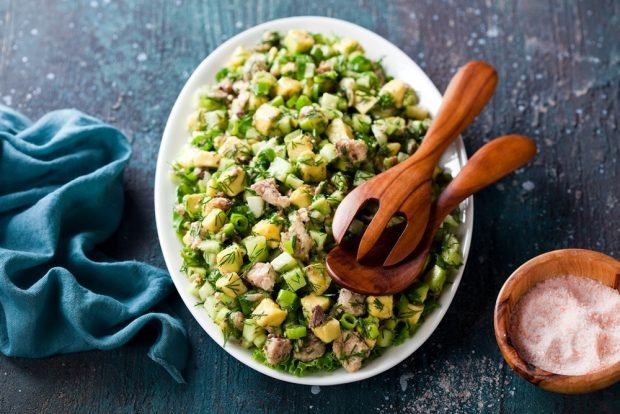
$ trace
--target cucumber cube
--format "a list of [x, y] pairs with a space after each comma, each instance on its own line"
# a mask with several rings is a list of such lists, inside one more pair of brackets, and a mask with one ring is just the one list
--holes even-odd
[[303, 287], [307, 284], [303, 269], [299, 268], [294, 269], [289, 271], [283, 274], [282, 277], [288, 286], [291, 290], [296, 291]]
[[318, 211], [327, 216], [331, 213], [331, 208], [327, 200], [324, 196], [320, 196], [311, 204], [310, 209]]
[[201, 288], [198, 291], [199, 298], [204, 301], [208, 298], [206, 297], [212, 296], [215, 292], [214, 288], [212, 286], [209, 282], [205, 282]]
[[434, 293], [440, 293], [443, 288], [445, 282], [447, 277], [446, 270], [441, 267], [435, 264], [432, 269], [428, 272], [426, 276], [426, 280], [429, 286], [429, 289]]
[[264, 200], [261, 197], [257, 196], [247, 196], [246, 201], [250, 210], [254, 216], [256, 218], [257, 218], [261, 217], [264, 212], [265, 206]]
[[281, 289], [278, 294], [276, 301], [280, 306], [282, 308], [288, 311], [292, 311], [296, 310], [299, 306], [299, 300], [298, 296], [293, 292], [285, 289]]
[[205, 299], [203, 306], [204, 307], [206, 311], [208, 316], [213, 320], [217, 311], [216, 304], [216, 300], [214, 296], [210, 296]]
[[199, 243], [198, 245], [198, 249], [206, 253], [215, 253], [215, 254], [219, 253], [222, 249], [220, 242], [216, 240], [205, 240]]
[[319, 154], [329, 163], [338, 158], [338, 154], [335, 145], [328, 143], [323, 146], [320, 150]]
[[255, 236], [249, 236], [244, 239], [243, 242], [249, 258], [252, 262], [263, 262], [268, 259], [269, 253], [267, 246], [267, 242], [265, 237], [261, 235], [257, 235]]
[[285, 184], [295, 189], [299, 188], [300, 186], [304, 184], [304, 181], [292, 174], [288, 174], [283, 181]]
[[425, 283], [423, 283], [415, 288], [412, 292], [410, 296], [412, 300], [412, 302], [420, 304], [424, 302], [426, 300], [428, 293], [429, 289], [429, 285]]
[[268, 169], [269, 174], [274, 177], [278, 180], [284, 182], [288, 175], [292, 172], [293, 168], [291, 164], [287, 161], [279, 157], [276, 157]]
[[264, 329], [256, 325], [253, 320], [249, 319], [245, 321], [242, 333], [242, 337], [249, 342], [253, 342], [257, 336], [264, 335]]
[[324, 250], [324, 246], [327, 236], [327, 234], [319, 231], [311, 230], [310, 229], [309, 233], [316, 246], [316, 250], [318, 251], [322, 251]]
[[278, 273], [282, 273], [297, 267], [297, 263], [296, 259], [286, 252], [283, 252], [278, 256], [271, 261], [271, 264]]

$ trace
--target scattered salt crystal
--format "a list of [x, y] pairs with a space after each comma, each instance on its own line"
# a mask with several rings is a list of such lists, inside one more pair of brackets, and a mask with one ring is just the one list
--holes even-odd
[[616, 290], [588, 278], [573, 276], [564, 276], [549, 279], [536, 285], [520, 299], [511, 317], [511, 338], [519, 354], [530, 363], [549, 372], [565, 375], [582, 375], [615, 363], [620, 360], [620, 294]]
[[492, 38], [497, 37], [499, 33], [498, 27], [494, 25], [489, 27], [486, 33], [486, 36]]
[[401, 375], [399, 380], [401, 389], [403, 392], [406, 391], [406, 390], [408, 386], [408, 380], [414, 377], [414, 375], [410, 373], [409, 374], [405, 374]]
[[522, 188], [526, 191], [531, 191], [535, 188], [535, 184], [531, 181], [530, 182], [529, 180], [522, 183]]
[[315, 385], [313, 386], [311, 386], [311, 393], [315, 395], [319, 394], [320, 392], [320, 387]]

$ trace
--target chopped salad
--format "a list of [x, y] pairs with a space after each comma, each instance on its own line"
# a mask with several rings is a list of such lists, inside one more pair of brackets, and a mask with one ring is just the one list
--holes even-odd
[[[254, 358], [271, 367], [300, 376], [313, 371], [330, 371], [342, 367], [351, 373], [360, 369], [365, 362], [413, 335], [428, 313], [434, 309], [450, 271], [462, 265], [460, 245], [455, 233], [459, 223], [456, 213], [447, 218], [436, 238], [422, 279], [398, 295], [366, 296], [338, 287], [327, 274], [323, 260], [334, 244], [331, 229], [333, 215], [343, 197], [354, 187], [411, 156], [419, 146], [431, 122], [428, 111], [418, 105], [418, 95], [410, 85], [385, 73], [380, 61], [370, 59], [356, 40], [291, 29], [288, 33], [266, 32], [254, 48], [237, 47], [226, 66], [218, 72], [214, 83], [197, 90], [195, 110], [188, 118], [189, 141], [172, 168], [178, 184], [174, 215], [176, 231], [182, 242], [183, 272], [187, 275], [199, 304], [222, 331], [225, 338], [253, 351]], [[373, 214], [373, 207], [367, 205], [350, 227], [349, 236], [360, 234]], [[433, 176], [435, 196], [449, 182], [451, 176], [438, 167]]]

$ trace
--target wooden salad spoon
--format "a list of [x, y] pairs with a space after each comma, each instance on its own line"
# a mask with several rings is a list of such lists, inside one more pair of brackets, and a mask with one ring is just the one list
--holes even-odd
[[332, 249], [326, 258], [326, 267], [332, 278], [341, 286], [359, 293], [373, 295], [394, 294], [405, 289], [418, 279], [423, 270], [436, 233], [447, 215], [457, 207], [461, 202], [481, 189], [497, 181], [526, 163], [533, 158], [536, 152], [536, 145], [531, 139], [518, 135], [508, 135], [496, 139], [486, 144], [477, 151], [459, 173], [440, 194], [431, 212], [427, 227], [421, 240], [414, 252], [403, 263], [390, 267], [381, 266], [382, 257], [389, 251], [390, 241], [398, 235], [398, 225], [388, 229], [379, 240], [377, 248], [373, 251], [374, 263], [362, 264], [356, 260], [354, 241], [349, 245], [345, 243]]
[[408, 159], [359, 186], [346, 196], [336, 211], [332, 227], [335, 240], [340, 243], [359, 209], [369, 200], [378, 200], [379, 208], [362, 237], [358, 248], [357, 259], [361, 260], [368, 254], [379, 239], [391, 218], [398, 213], [405, 216], [407, 225], [385, 261], [386, 266], [393, 265], [401, 261], [411, 253], [421, 239], [428, 221], [432, 196], [431, 187], [431, 176], [442, 154], [455, 139], [473, 120], [491, 98], [497, 82], [497, 74], [493, 67], [484, 62], [474, 61], [466, 64], [458, 71], [449, 83], [437, 116], [433, 121], [419, 149]]

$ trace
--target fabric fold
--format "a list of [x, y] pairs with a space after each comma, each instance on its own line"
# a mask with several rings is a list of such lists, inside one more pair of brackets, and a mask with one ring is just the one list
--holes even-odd
[[131, 156], [131, 148], [124, 135], [118, 130], [76, 110], [62, 110], [49, 113], [33, 124], [22, 115], [6, 107], [0, 106], [0, 351], [9, 356], [39, 358], [57, 354], [99, 349], [108, 350], [124, 345], [148, 324], [160, 332], [147, 355], [165, 368], [178, 382], [183, 382], [182, 371], [187, 355], [186, 333], [179, 319], [158, 309], [158, 305], [173, 289], [172, 280], [166, 272], [150, 265], [134, 261], [115, 262], [106, 258], [96, 247], [114, 233], [121, 221], [123, 209], [123, 171]]

